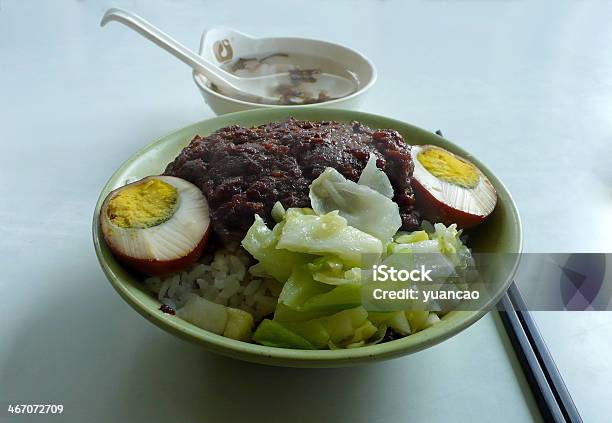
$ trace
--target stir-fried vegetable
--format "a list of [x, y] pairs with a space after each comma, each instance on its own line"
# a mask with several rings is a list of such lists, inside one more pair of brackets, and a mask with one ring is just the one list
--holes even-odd
[[242, 242], [242, 246], [258, 261], [259, 272], [266, 274], [281, 282], [285, 282], [292, 272], [294, 267], [307, 263], [314, 258], [310, 256], [293, 252], [286, 249], [280, 249], [276, 248], [278, 243], [279, 235], [282, 229], [282, 224], [277, 224], [273, 230], [270, 230], [259, 216], [255, 216], [255, 220]]
[[334, 211], [321, 215], [306, 215], [294, 212], [289, 208], [276, 248], [296, 252], [320, 255], [335, 255], [354, 268], [362, 265], [362, 259], [367, 255], [380, 257], [382, 250], [382, 244], [380, 240], [354, 227], [348, 225], [346, 219], [339, 215], [338, 211]]
[[277, 202], [272, 213], [277, 223], [271, 231], [258, 215], [241, 244], [259, 261], [250, 270], [254, 275], [274, 278], [282, 284], [273, 320], [265, 319], [256, 330], [253, 339], [264, 345], [299, 349], [348, 348], [379, 342], [389, 329], [400, 335], [408, 335], [424, 329], [438, 321], [438, 315], [427, 310], [440, 304], [417, 304], [416, 300], [410, 305], [409, 310], [381, 311], [368, 311], [362, 305], [362, 289], [365, 283], [371, 283], [371, 272], [364, 270], [375, 263], [409, 271], [425, 265], [433, 279], [432, 287], [439, 290], [473, 263], [469, 249], [463, 244], [456, 226], [424, 223], [422, 230], [411, 232], [396, 232], [401, 224], [397, 205], [390, 200], [393, 193], [386, 174], [376, 168], [376, 159], [372, 156], [358, 183], [349, 181], [333, 169], [328, 168], [312, 183], [310, 195], [313, 209], [285, 209]]
[[376, 156], [371, 153], [366, 166], [362, 172], [358, 181], [358, 185], [364, 185], [380, 193], [390, 199], [392, 199], [394, 195], [393, 188], [386, 173], [376, 167]]
[[[347, 179], [333, 168], [327, 168], [318, 178], [314, 180], [310, 188], [310, 196], [312, 207], [317, 214], [322, 215], [332, 212], [336, 212], [346, 219], [349, 225], [373, 236], [384, 242], [389, 241], [401, 226], [401, 221], [398, 205], [388, 197], [366, 185], [361, 185]], [[387, 178], [388, 187], [390, 184]]]

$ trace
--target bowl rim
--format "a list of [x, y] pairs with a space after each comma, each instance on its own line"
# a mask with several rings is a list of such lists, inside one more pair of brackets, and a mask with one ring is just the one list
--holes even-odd
[[[205, 92], [221, 100], [248, 107], [255, 108], [276, 108], [295, 109], [305, 107], [326, 107], [347, 101], [362, 95], [374, 85], [378, 78], [378, 73], [373, 61], [356, 49], [328, 41], [313, 38], [299, 37], [256, 37], [234, 30], [239, 33], [248, 37], [260, 40], [280, 39], [298, 42], [315, 42], [325, 44], [332, 47], [347, 50], [358, 56], [369, 68], [371, 72], [371, 76], [365, 85], [350, 95], [318, 103], [299, 105], [280, 105], [257, 103], [238, 99], [216, 92], [206, 85], [202, 80], [206, 81], [206, 77], [196, 71], [192, 71], [192, 77], [196, 85], [201, 92]], [[208, 31], [218, 28], [222, 28], [224, 26], [214, 26], [204, 31], [202, 35], [198, 52], [201, 56], [204, 46], [204, 40]]]
[[[453, 311], [446, 315], [463, 314], [462, 318], [448, 320], [443, 318], [436, 326], [445, 324], [444, 330], [432, 332], [426, 329], [406, 337], [390, 342], [350, 349], [328, 350], [302, 350], [270, 347], [235, 340], [218, 335], [190, 324], [173, 316], [153, 310], [138, 298], [107, 262], [104, 253], [108, 248], [104, 242], [99, 223], [99, 212], [107, 194], [115, 188], [117, 178], [133, 163], [149, 151], [155, 149], [169, 138], [181, 132], [194, 132], [198, 126], [206, 122], [218, 120], [233, 119], [244, 116], [274, 113], [271, 109], [258, 109], [237, 112], [205, 119], [171, 132], [140, 149], [123, 163], [110, 177], [100, 192], [93, 215], [92, 229], [93, 243], [97, 258], [105, 275], [113, 287], [124, 300], [140, 314], [159, 327], [179, 337], [203, 345], [211, 351], [224, 355], [244, 360], [275, 365], [309, 367], [325, 367], [354, 364], [361, 361], [385, 359], [416, 352], [437, 344], [457, 334], [477, 321], [489, 311], [492, 305], [496, 304], [510, 284], [518, 267], [518, 261], [523, 245], [523, 233], [521, 220], [514, 200], [504, 184], [484, 165], [461, 147], [444, 138], [449, 143], [464, 156], [468, 157], [506, 194], [513, 219], [514, 232], [517, 236], [517, 259], [499, 291], [486, 303], [487, 307], [477, 311]], [[342, 109], [334, 109], [319, 107], [317, 111], [336, 115], [333, 119], [343, 120], [338, 115], [345, 115], [349, 120], [372, 119], [381, 120], [390, 125], [408, 126], [419, 131], [429, 132], [402, 121], [375, 114]], [[305, 113], [314, 112], [313, 108], [303, 107]], [[270, 121], [282, 118], [272, 116]]]

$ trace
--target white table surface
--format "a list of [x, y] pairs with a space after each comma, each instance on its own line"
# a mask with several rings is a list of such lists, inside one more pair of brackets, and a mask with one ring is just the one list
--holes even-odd
[[[380, 77], [363, 110], [401, 119], [431, 130], [442, 129], [447, 137], [474, 153], [502, 179], [514, 195], [523, 218], [526, 252], [609, 252], [612, 220], [611, 170], [612, 96], [612, 3], [583, 1], [283, 1], [38, 1], [0, 0], [0, 221], [0, 288], [4, 294], [0, 312], [0, 404], [5, 410], [9, 403], [63, 403], [66, 411], [57, 421], [290, 421], [529, 421], [541, 419], [497, 316], [490, 315], [451, 340], [415, 355], [363, 367], [329, 370], [303, 370], [262, 367], [218, 357], [164, 333], [133, 312], [109, 286], [97, 264], [90, 237], [91, 217], [100, 188], [123, 160], [155, 138], [213, 114], [200, 98], [185, 66], [118, 24], [100, 30], [98, 22], [107, 7], [118, 6], [138, 11], [195, 49], [203, 27], [226, 23], [251, 34], [307, 36], [339, 42], [361, 50], [377, 64]], [[585, 421], [606, 421], [612, 412], [609, 391], [612, 374], [612, 313], [537, 313], [540, 325]], [[0, 409], [0, 421], [8, 416]]]

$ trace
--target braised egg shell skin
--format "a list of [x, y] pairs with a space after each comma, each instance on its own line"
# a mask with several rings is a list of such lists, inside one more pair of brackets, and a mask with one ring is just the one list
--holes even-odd
[[478, 225], [484, 221], [495, 208], [497, 201], [497, 195], [495, 189], [486, 176], [473, 164], [465, 159], [439, 147], [428, 145], [413, 145], [411, 151], [414, 163], [413, 184], [416, 206], [422, 217], [434, 223], [438, 222], [448, 225], [456, 223], [459, 228], [468, 229]]
[[133, 270], [147, 275], [156, 276], [176, 272], [194, 263], [201, 255], [207, 241], [210, 230], [209, 206], [206, 199], [199, 188], [187, 181], [177, 177], [163, 176], [151, 176], [116, 189], [109, 194], [102, 205], [100, 215], [100, 223], [104, 239], [117, 260]]

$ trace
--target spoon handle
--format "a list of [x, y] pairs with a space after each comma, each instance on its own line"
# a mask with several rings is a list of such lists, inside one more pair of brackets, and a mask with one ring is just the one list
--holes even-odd
[[195, 53], [143, 18], [131, 12], [122, 9], [114, 8], [110, 8], [104, 15], [100, 23], [101, 26], [105, 26], [109, 21], [115, 21], [123, 24], [132, 29], [173, 55], [197, 71], [202, 73], [213, 83], [218, 86], [222, 86], [238, 92], [242, 91], [234, 85], [236, 78], [235, 76], [221, 69], [208, 61], [201, 56]]

